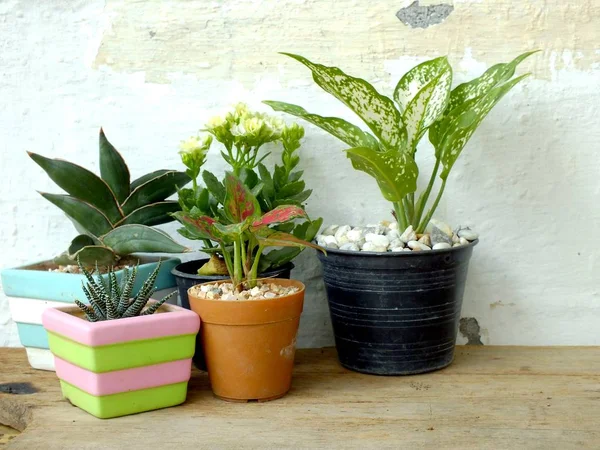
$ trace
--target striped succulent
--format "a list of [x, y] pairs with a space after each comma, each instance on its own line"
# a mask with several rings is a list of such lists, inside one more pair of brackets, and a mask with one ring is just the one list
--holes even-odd
[[[479, 77], [451, 89], [452, 70], [446, 56], [423, 62], [407, 72], [398, 82], [392, 99], [381, 94], [365, 80], [348, 75], [336, 67], [330, 67], [315, 63], [299, 55], [284, 53], [310, 69], [314, 82], [350, 108], [370, 129], [370, 133], [342, 119], [311, 114], [300, 106], [277, 101], [264, 101], [272, 108], [301, 118], [323, 129], [349, 146], [345, 153], [355, 169], [365, 172], [375, 178], [384, 198], [393, 203], [396, 218], [403, 229], [411, 225], [420, 233], [426, 227], [442, 196], [448, 175], [464, 147], [484, 118], [507, 92], [528, 75], [513, 78], [517, 66], [534, 52], [526, 52], [508, 63], [496, 64]], [[418, 143], [427, 132], [435, 150], [436, 162], [428, 185], [415, 202], [419, 170], [414, 158]], [[425, 208], [438, 175], [441, 180], [439, 192], [426, 215]]]
[[83, 286], [83, 290], [90, 304], [85, 304], [78, 300], [74, 301], [84, 313], [88, 321], [93, 322], [154, 314], [162, 304], [174, 295], [176, 291], [164, 297], [159, 301], [152, 303], [148, 308], [144, 309], [155, 290], [155, 282], [160, 269], [161, 261], [150, 275], [143, 284], [137, 295], [131, 297], [132, 291], [137, 274], [137, 265], [131, 271], [125, 268], [120, 284], [114, 271], [110, 270], [104, 279], [96, 267], [96, 277], [82, 266], [82, 261], [78, 260], [79, 268], [88, 281]]
[[64, 211], [80, 234], [73, 240], [67, 252], [59, 258], [60, 262], [74, 263], [79, 258], [88, 268], [97, 263], [104, 266], [115, 264], [121, 257], [134, 253], [179, 253], [187, 250], [163, 232], [151, 227], [174, 220], [170, 214], [180, 210], [178, 202], [166, 199], [191, 180], [187, 174], [173, 170], [157, 170], [130, 182], [130, 172], [123, 158], [100, 129], [99, 142], [100, 176], [78, 165], [62, 160], [49, 158], [33, 153], [28, 154], [67, 195], [60, 194], [40, 193], [43, 197]]

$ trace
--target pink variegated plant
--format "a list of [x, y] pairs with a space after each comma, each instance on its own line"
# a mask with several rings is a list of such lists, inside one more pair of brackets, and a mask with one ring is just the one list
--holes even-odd
[[[324, 252], [325, 250], [314, 244], [298, 238], [292, 234], [276, 230], [271, 227], [299, 219], [308, 219], [307, 213], [300, 207], [293, 205], [281, 205], [262, 215], [257, 199], [240, 179], [231, 173], [227, 173], [225, 180], [226, 193], [223, 206], [223, 223], [215, 218], [207, 216], [194, 217], [190, 214], [180, 213], [179, 219], [189, 227], [194, 228], [197, 233], [206, 237], [219, 245], [229, 273], [236, 290], [243, 287], [250, 288], [256, 286], [260, 259], [266, 247], [312, 247]], [[227, 247], [233, 247], [233, 252], [227, 251]]]

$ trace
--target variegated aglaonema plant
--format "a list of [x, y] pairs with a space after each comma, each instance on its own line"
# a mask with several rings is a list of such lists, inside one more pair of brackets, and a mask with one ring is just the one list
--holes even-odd
[[101, 128], [99, 138], [100, 177], [80, 166], [60, 159], [52, 159], [33, 153], [28, 154], [67, 195], [59, 194], [41, 193], [42, 196], [61, 209], [73, 223], [80, 234], [74, 238], [67, 252], [54, 260], [59, 264], [73, 264], [78, 260], [87, 267], [115, 265], [122, 257], [135, 253], [180, 253], [187, 250], [165, 233], [151, 226], [173, 221], [172, 213], [181, 210], [178, 202], [165, 199], [191, 180], [187, 174], [172, 170], [160, 170], [149, 173], [131, 182], [129, 169], [121, 155], [108, 140]]
[[[256, 287], [261, 256], [267, 247], [311, 247], [324, 251], [321, 247], [301, 239], [292, 234], [277, 230], [272, 227], [299, 219], [306, 219], [307, 215], [301, 207], [294, 205], [281, 205], [262, 215], [259, 203], [256, 197], [238, 177], [229, 172], [225, 176], [224, 220], [218, 221], [219, 217], [200, 216], [184, 211], [177, 213], [178, 219], [198, 235], [217, 243], [224, 258], [229, 275], [236, 290]], [[228, 251], [226, 247], [233, 247], [233, 252]]]
[[[350, 146], [346, 153], [355, 169], [365, 172], [375, 178], [385, 199], [393, 203], [395, 216], [402, 230], [411, 225], [420, 234], [427, 226], [439, 203], [444, 191], [449, 173], [466, 144], [484, 118], [505, 94], [529, 74], [513, 78], [517, 66], [534, 52], [526, 52], [509, 63], [496, 64], [479, 77], [451, 89], [453, 71], [446, 56], [427, 61], [413, 68], [400, 79], [394, 91], [393, 100], [381, 94], [365, 80], [347, 75], [338, 68], [314, 63], [301, 56], [285, 53], [310, 69], [316, 84], [346, 105], [363, 120], [373, 135], [342, 119], [311, 114], [300, 106], [276, 101], [265, 101], [271, 108], [302, 118], [326, 131]], [[414, 158], [418, 144], [427, 131], [435, 152], [436, 161], [427, 186], [414, 202], [419, 171]], [[437, 195], [426, 213], [426, 207], [438, 174], [442, 182]]]

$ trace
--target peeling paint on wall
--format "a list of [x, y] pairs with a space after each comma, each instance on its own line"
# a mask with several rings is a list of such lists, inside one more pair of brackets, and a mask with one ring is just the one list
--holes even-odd
[[478, 322], [475, 318], [471, 317], [464, 317], [460, 319], [459, 330], [463, 337], [467, 338], [467, 345], [483, 345], [483, 342], [481, 340], [481, 332], [480, 327]]
[[448, 4], [426, 5], [420, 5], [419, 1], [415, 0], [410, 6], [401, 9], [395, 14], [401, 22], [413, 28], [427, 28], [432, 25], [440, 24], [447, 18], [454, 9], [452, 5]]

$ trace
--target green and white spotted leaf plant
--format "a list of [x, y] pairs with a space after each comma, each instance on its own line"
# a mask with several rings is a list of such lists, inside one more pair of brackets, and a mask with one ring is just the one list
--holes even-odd
[[156, 289], [155, 284], [161, 265], [160, 260], [157, 266], [144, 282], [140, 290], [135, 296], [131, 295], [139, 267], [135, 266], [131, 271], [125, 269], [120, 284], [116, 274], [112, 269], [103, 277], [96, 266], [96, 277], [82, 265], [80, 259], [77, 260], [81, 272], [85, 277], [87, 281], [82, 287], [89, 304], [85, 304], [76, 298], [75, 302], [89, 322], [94, 322], [139, 316], [150, 315], [157, 311], [160, 307], [164, 303], [177, 292], [173, 292], [145, 308]]
[[180, 253], [188, 250], [173, 240], [167, 233], [152, 227], [174, 220], [171, 214], [181, 210], [178, 202], [166, 199], [191, 180], [186, 173], [173, 170], [160, 170], [149, 173], [131, 181], [129, 168], [121, 155], [105, 136], [100, 128], [99, 139], [99, 156], [100, 176], [76, 164], [59, 159], [48, 158], [35, 153], [28, 154], [66, 194], [40, 193], [43, 197], [61, 209], [72, 222], [80, 234], [74, 238], [66, 252], [54, 260], [58, 264], [74, 264], [79, 261], [88, 268], [96, 264], [107, 267], [117, 264], [122, 258], [134, 253]]
[[[522, 54], [509, 63], [496, 64], [479, 77], [452, 88], [453, 72], [446, 56], [426, 61], [409, 70], [398, 82], [393, 93], [393, 99], [381, 94], [365, 80], [348, 75], [338, 68], [314, 63], [299, 55], [284, 53], [310, 69], [315, 83], [350, 108], [370, 128], [368, 132], [340, 118], [322, 116], [310, 113], [300, 106], [279, 101], [264, 101], [274, 109], [303, 119], [321, 128], [349, 146], [346, 153], [354, 168], [370, 175], [376, 180], [384, 198], [393, 203], [394, 215], [400, 227], [405, 230], [411, 224], [418, 234], [424, 232], [442, 197], [450, 171], [467, 143], [485, 117], [505, 94], [530, 74], [515, 77], [515, 70], [520, 63], [536, 51]], [[435, 150], [435, 163], [426, 188], [420, 193], [416, 193], [419, 171], [415, 158], [418, 144], [426, 133]], [[437, 177], [441, 180], [437, 195], [429, 202]]]

